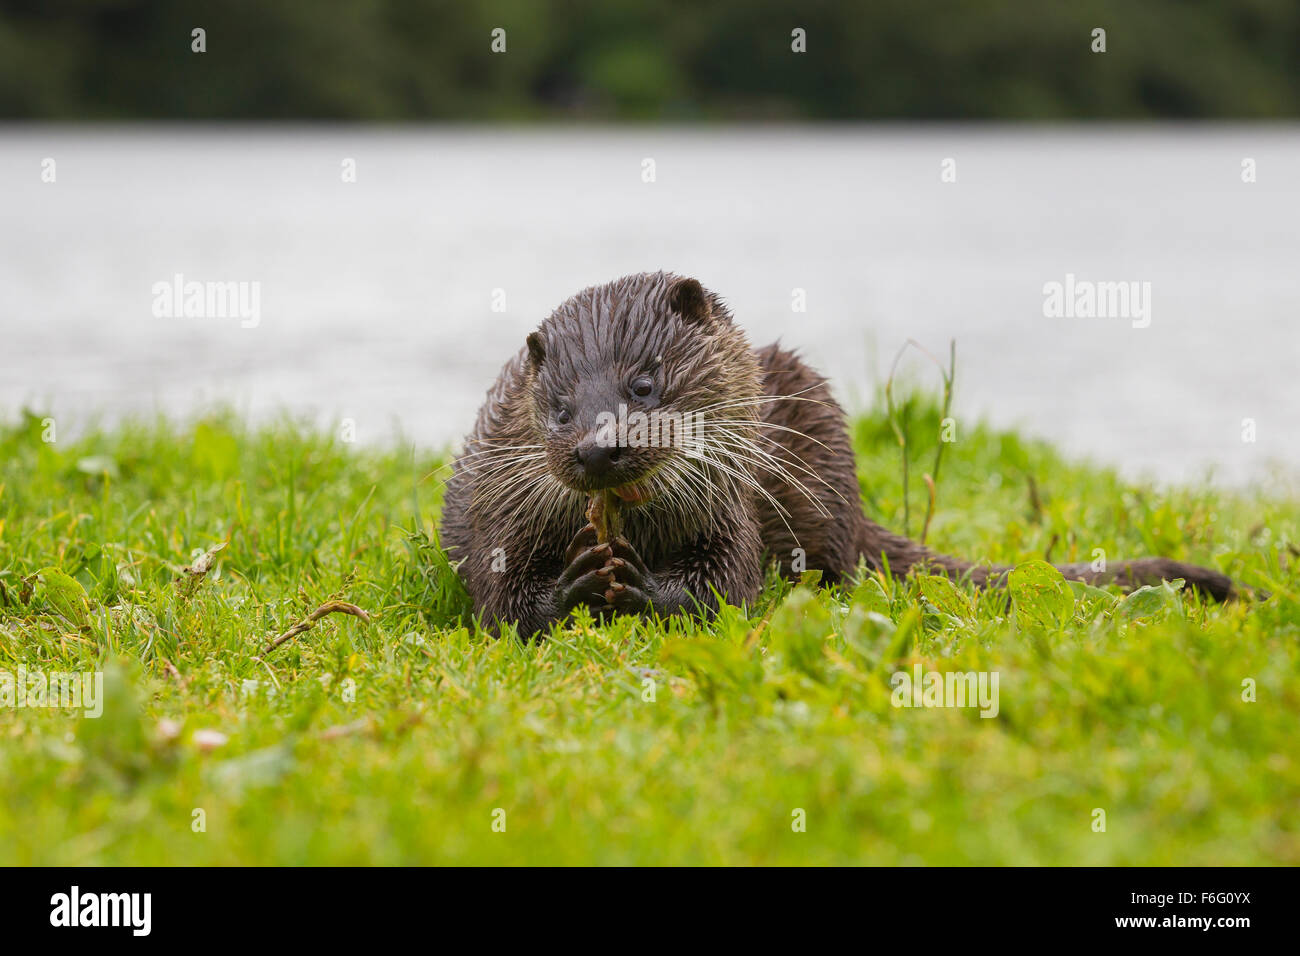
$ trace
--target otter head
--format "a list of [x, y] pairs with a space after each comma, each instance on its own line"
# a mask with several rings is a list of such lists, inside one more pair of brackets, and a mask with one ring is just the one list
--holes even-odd
[[[527, 340], [533, 420], [538, 441], [545, 446], [549, 471], [567, 488], [585, 494], [609, 488], [628, 505], [643, 505], [662, 497], [697, 474], [726, 475], [728, 464], [717, 460], [733, 443], [756, 434], [761, 386], [758, 364], [742, 332], [734, 326], [724, 304], [696, 280], [660, 272], [632, 276], [579, 292], [555, 310]], [[697, 496], [708, 488], [697, 480], [692, 486]]]

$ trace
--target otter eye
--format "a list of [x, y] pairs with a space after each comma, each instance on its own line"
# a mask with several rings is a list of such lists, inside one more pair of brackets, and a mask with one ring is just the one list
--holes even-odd
[[644, 398], [649, 396], [653, 393], [654, 387], [654, 382], [649, 376], [639, 376], [631, 381], [631, 389], [634, 395]]
[[562, 407], [557, 412], [555, 417], [558, 424], [563, 425], [568, 424], [571, 419], [571, 415], [568, 409]]

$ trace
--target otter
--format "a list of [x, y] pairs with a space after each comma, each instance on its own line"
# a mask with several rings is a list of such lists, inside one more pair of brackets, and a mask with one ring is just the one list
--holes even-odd
[[[657, 271], [587, 288], [557, 307], [507, 363], [489, 391], [446, 485], [441, 538], [483, 621], [498, 630], [512, 624], [520, 635], [536, 635], [583, 605], [595, 615], [714, 613], [721, 602], [753, 602], [762, 587], [766, 561], [777, 560], [786, 578], [799, 578], [792, 554], [832, 585], [866, 568], [902, 574], [918, 568], [970, 580], [978, 586], [1002, 583], [1010, 566], [979, 566], [932, 551], [869, 520], [862, 509], [846, 418], [823, 378], [779, 344], [753, 349], [722, 299], [695, 279]], [[1129, 586], [1179, 578], [1218, 601], [1232, 596], [1232, 580], [1217, 571], [1163, 558], [1141, 558], [1096, 573], [1088, 564], [1057, 566], [1068, 579]], [[604, 541], [587, 518], [588, 502], [602, 494], [619, 512], [619, 533]]]

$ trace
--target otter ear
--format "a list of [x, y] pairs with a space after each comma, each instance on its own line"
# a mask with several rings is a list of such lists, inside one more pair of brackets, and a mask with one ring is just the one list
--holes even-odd
[[707, 296], [699, 281], [693, 278], [683, 278], [674, 282], [668, 293], [669, 306], [690, 324], [705, 324], [712, 316]]
[[527, 345], [531, 361], [534, 366], [538, 367], [542, 364], [545, 353], [545, 341], [540, 331], [535, 331], [527, 336]]

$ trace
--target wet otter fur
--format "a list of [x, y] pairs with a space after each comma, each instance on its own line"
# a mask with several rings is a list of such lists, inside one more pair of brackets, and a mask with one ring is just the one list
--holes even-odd
[[[736, 604], [758, 597], [766, 561], [776, 560], [787, 577], [797, 577], [791, 558], [801, 548], [806, 566], [831, 584], [854, 574], [860, 563], [901, 574], [919, 567], [984, 584], [997, 583], [1009, 568], [977, 566], [936, 552], [881, 527], [864, 516], [845, 417], [823, 378], [778, 344], [753, 350], [721, 299], [693, 279], [662, 272], [635, 275], [581, 291], [555, 310], [504, 368], [490, 390], [447, 484], [441, 536], [485, 624], [514, 625], [522, 636], [536, 635], [583, 604], [599, 615], [711, 613], [721, 597]], [[1095, 573], [1088, 564], [1058, 566], [1068, 578], [1129, 586], [1178, 578], [1220, 601], [1233, 594], [1232, 580], [1213, 570], [1161, 558], [1141, 558]], [[634, 440], [610, 429], [620, 407], [668, 422], [657, 435], [668, 441]], [[622, 533], [602, 543], [585, 515], [593, 495], [614, 496]], [[672, 417], [691, 412], [689, 428]]]

